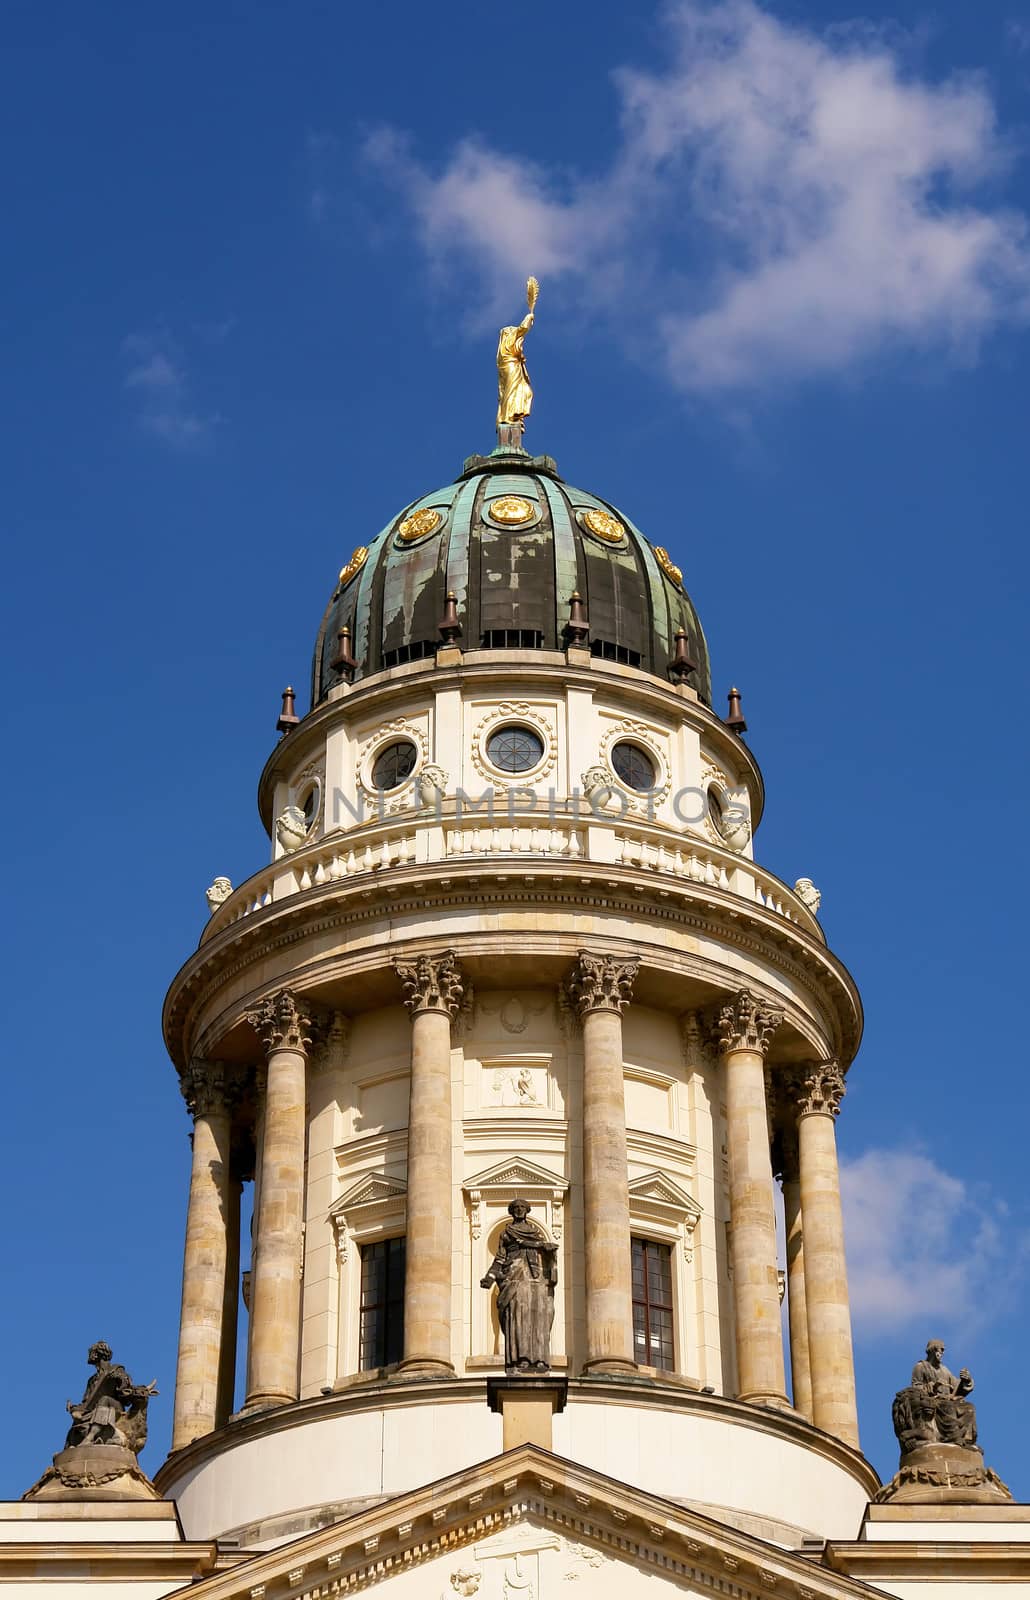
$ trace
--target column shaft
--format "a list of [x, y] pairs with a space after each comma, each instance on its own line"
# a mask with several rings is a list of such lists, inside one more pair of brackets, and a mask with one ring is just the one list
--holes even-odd
[[626, 1133], [622, 1020], [618, 1011], [592, 1010], [583, 1015], [583, 1132], [586, 1318], [585, 1370], [599, 1372], [627, 1370], [634, 1367], [631, 1244]]
[[452, 1107], [451, 1084], [451, 1018], [461, 998], [460, 972], [451, 951], [437, 957], [422, 956], [410, 963], [396, 962], [412, 1020], [411, 1073], [408, 1126], [407, 1204], [403, 1371], [408, 1375], [451, 1375], [454, 1371], [451, 1355], [453, 1236]]
[[240, 1216], [242, 1184], [238, 1178], [230, 1176], [227, 1193], [225, 1289], [223, 1305], [222, 1334], [216, 1410], [216, 1426], [223, 1426], [235, 1410], [235, 1384], [237, 1357], [238, 1317], [240, 1294]]
[[274, 1042], [268, 1053], [262, 1139], [259, 1158], [261, 1170], [254, 1241], [250, 1304], [250, 1372], [246, 1407], [282, 1404], [298, 1398], [301, 1291], [301, 1266], [306, 1118], [305, 1108], [306, 1066], [305, 1042], [294, 1029], [284, 1042]]
[[583, 1164], [584, 1264], [586, 1303], [586, 1341], [584, 1371], [598, 1373], [635, 1371], [632, 1310], [632, 1271], [621, 1010], [628, 1002], [639, 964], [635, 959], [623, 960], [611, 955], [581, 951], [568, 983], [569, 994], [578, 1011], [583, 1028]]
[[812, 1414], [815, 1425], [858, 1448], [857, 1409], [841, 1202], [833, 1109], [802, 1112], [798, 1123], [801, 1204], [804, 1241], [805, 1287], [812, 1393]]
[[450, 1019], [448, 1013], [428, 1010], [417, 1013], [412, 1020], [412, 1051], [408, 1141], [407, 1240], [406, 1255], [404, 1369], [453, 1371], [451, 1356], [452, 1182], [451, 1140]]
[[811, 1379], [809, 1357], [800, 1181], [796, 1171], [792, 1171], [784, 1177], [782, 1186], [785, 1218], [787, 1280], [792, 1396], [794, 1408], [810, 1421], [813, 1417]]
[[223, 1101], [212, 1099], [197, 1111], [194, 1124], [191, 1176], [186, 1233], [178, 1357], [173, 1423], [172, 1450], [177, 1450], [216, 1427], [218, 1383], [223, 1331], [227, 1250], [226, 1217], [229, 1182], [230, 1115]]

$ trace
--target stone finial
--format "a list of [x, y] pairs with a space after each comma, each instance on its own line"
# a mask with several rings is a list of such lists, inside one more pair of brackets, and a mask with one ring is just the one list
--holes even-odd
[[440, 637], [444, 646], [455, 646], [462, 633], [462, 628], [457, 611], [457, 598], [454, 591], [449, 590], [446, 595], [444, 611], [438, 626]]
[[326, 1021], [306, 1000], [287, 989], [282, 989], [261, 1001], [246, 1013], [247, 1019], [261, 1039], [267, 1052], [284, 1049], [306, 1052], [319, 1036]]
[[689, 674], [699, 670], [699, 663], [693, 659], [690, 653], [687, 632], [681, 628], [674, 635], [674, 654], [669, 664], [669, 673], [674, 680], [681, 683], [685, 681]]
[[286, 806], [277, 818], [275, 824], [276, 836], [285, 853], [289, 854], [300, 848], [306, 839], [309, 825], [302, 810], [295, 805], [290, 804]]
[[623, 959], [611, 955], [581, 951], [567, 981], [567, 988], [573, 1004], [581, 1018], [588, 1012], [602, 1010], [621, 1012], [630, 1001], [633, 984], [639, 970], [639, 958]]
[[220, 1061], [195, 1058], [190, 1061], [180, 1077], [180, 1088], [190, 1115], [196, 1117], [229, 1110], [242, 1095], [243, 1083], [241, 1074]]
[[217, 876], [206, 890], [205, 894], [209, 911], [212, 915], [233, 893], [233, 886], [230, 879], [224, 876]]
[[292, 730], [300, 721], [295, 709], [295, 692], [292, 686], [287, 686], [282, 693], [282, 707], [276, 726], [280, 733], [285, 734]]
[[822, 897], [821, 892], [809, 877], [801, 877], [795, 881], [794, 892], [806, 907], [814, 916], [818, 915]]
[[740, 691], [735, 687], [731, 687], [728, 696], [729, 710], [724, 724], [733, 731], [740, 735], [746, 732], [748, 726], [742, 712]]
[[783, 1008], [764, 1001], [747, 990], [740, 990], [733, 999], [720, 1008], [717, 1021], [717, 1034], [720, 1053], [725, 1053], [736, 1050], [750, 1050], [765, 1054], [772, 1036], [783, 1021]]
[[1012, 1494], [996, 1473], [985, 1465], [982, 1448], [977, 1441], [976, 1409], [968, 1398], [975, 1385], [971, 1373], [964, 1367], [956, 1377], [943, 1363], [944, 1343], [938, 1339], [928, 1341], [925, 1358], [914, 1364], [910, 1386], [896, 1393], [892, 1408], [892, 1420], [900, 1448], [900, 1466], [893, 1479], [876, 1494], [875, 1501], [914, 1504], [972, 1504], [1011, 1501]]
[[569, 618], [565, 629], [567, 640], [570, 645], [586, 646], [589, 636], [589, 623], [582, 599], [578, 591], [573, 591], [569, 604]]
[[337, 647], [336, 654], [330, 662], [330, 669], [341, 674], [349, 681], [352, 677], [359, 664], [352, 652], [351, 643], [351, 633], [349, 625], [344, 625], [337, 634]]
[[417, 956], [411, 961], [395, 960], [394, 965], [404, 992], [404, 1002], [412, 1016], [424, 1011], [444, 1012], [452, 1019], [460, 1008], [463, 992], [463, 975], [454, 951], [448, 950], [432, 956], [425, 954]]
[[797, 1117], [822, 1114], [836, 1117], [839, 1113], [842, 1100], [846, 1090], [845, 1075], [836, 1061], [808, 1063], [787, 1069], [783, 1076], [784, 1091]]

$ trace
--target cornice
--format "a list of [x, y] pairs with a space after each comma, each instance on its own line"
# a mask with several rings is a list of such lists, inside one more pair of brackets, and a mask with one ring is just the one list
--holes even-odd
[[765, 793], [762, 772], [753, 753], [704, 702], [642, 670], [593, 658], [588, 666], [575, 666], [560, 652], [541, 652], [546, 659], [527, 661], [523, 652], [516, 663], [508, 651], [467, 651], [460, 666], [444, 668], [411, 663], [375, 675], [310, 711], [274, 748], [264, 764], [258, 783], [258, 811], [269, 838], [273, 828], [273, 788], [320, 748], [328, 728], [346, 716], [368, 717], [370, 705], [381, 704], [384, 720], [416, 693], [428, 700], [440, 692], [475, 682], [477, 692], [491, 685], [509, 686], [503, 691], [510, 697], [513, 683], [523, 699], [528, 685], [551, 684], [562, 699], [568, 687], [609, 692], [637, 715], [644, 709], [676, 717], [700, 730], [743, 771], [750, 795], [752, 831], [757, 830], [764, 808]]
[[[229, 926], [197, 950], [176, 974], [165, 1002], [163, 1025], [167, 1048], [180, 1071], [188, 1054], [210, 1052], [223, 1033], [206, 1017], [202, 1033], [193, 1024], [216, 988], [281, 952], [331, 931], [387, 919], [396, 927], [403, 917], [435, 912], [441, 919], [432, 938], [390, 942], [390, 957], [455, 943], [461, 957], [497, 948], [508, 936], [465, 933], [445, 926], [447, 913], [527, 906], [538, 914], [552, 908], [563, 917], [552, 932], [520, 937], [519, 949], [567, 953], [571, 962], [584, 940], [567, 932], [569, 911], [614, 915], [640, 922], [640, 941], [604, 941], [614, 954], [641, 955], [646, 969], [692, 976], [734, 991], [742, 980], [737, 968], [667, 949], [655, 931], [661, 925], [685, 928], [769, 964], [803, 993], [828, 1037], [819, 1037], [810, 1017], [776, 992], [765, 995], [771, 1002], [786, 1005], [786, 1017], [811, 1044], [813, 1055], [833, 1053], [847, 1064], [857, 1051], [862, 1025], [861, 1000], [848, 970], [820, 941], [772, 912], [723, 890], [678, 879], [667, 884], [642, 871], [621, 867], [613, 888], [611, 866], [580, 861], [572, 872], [567, 863], [534, 863], [531, 871], [495, 868], [474, 860], [444, 863], [437, 874], [415, 865], [383, 869], [370, 884], [362, 878], [338, 881], [273, 904]], [[380, 948], [335, 954], [319, 962], [308, 962], [290, 973], [290, 984], [305, 990], [331, 970], [370, 971], [386, 964]]]

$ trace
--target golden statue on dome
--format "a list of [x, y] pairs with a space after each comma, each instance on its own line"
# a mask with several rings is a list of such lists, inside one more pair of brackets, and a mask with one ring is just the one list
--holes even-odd
[[525, 360], [524, 337], [534, 323], [534, 310], [540, 287], [535, 277], [527, 279], [528, 313], [519, 325], [503, 327], [500, 331], [497, 353], [498, 389], [497, 432], [499, 444], [520, 446], [525, 422], [531, 411], [533, 395]]

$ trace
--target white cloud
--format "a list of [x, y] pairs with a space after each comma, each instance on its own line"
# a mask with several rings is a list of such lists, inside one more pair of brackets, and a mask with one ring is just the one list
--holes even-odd
[[914, 1328], [926, 1338], [956, 1329], [969, 1330], [996, 1318], [1022, 1286], [1029, 1255], [1026, 1231], [1014, 1226], [1003, 1201], [993, 1194], [945, 1171], [923, 1152], [882, 1147], [842, 1162], [841, 1171], [851, 1305], [857, 1338]]
[[905, 70], [902, 45], [868, 28], [834, 29], [822, 34], [788, 25], [749, 0], [682, 0], [667, 12], [668, 52], [661, 71], [620, 68], [614, 75], [619, 104], [614, 158], [598, 178], [546, 169], [470, 136], [455, 148], [441, 170], [430, 172], [396, 130], [382, 129], [366, 142], [366, 156], [379, 175], [405, 197], [429, 261], [448, 273], [471, 261], [480, 278], [483, 316], [509, 315], [518, 280], [532, 270], [574, 302], [621, 323], [634, 343], [648, 336], [675, 384], [689, 390], [730, 390], [848, 370], [885, 351], [939, 349], [968, 360], [989, 331], [1030, 315], [1030, 246], [1026, 218], [994, 198], [1007, 156], [987, 87], [971, 75], [924, 82]]
[[123, 382], [125, 389], [134, 392], [139, 402], [138, 419], [142, 429], [173, 449], [184, 450], [194, 449], [209, 443], [220, 418], [216, 415], [202, 416], [191, 407], [186, 372], [172, 342], [165, 332], [149, 334], [133, 334], [123, 341], [122, 354], [128, 365]]

